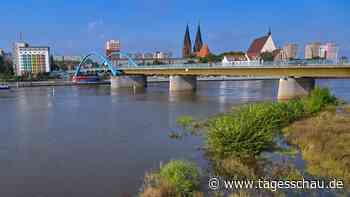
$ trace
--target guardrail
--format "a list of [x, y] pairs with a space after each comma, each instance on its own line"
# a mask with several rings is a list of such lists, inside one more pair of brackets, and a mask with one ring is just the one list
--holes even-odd
[[[299, 67], [322, 66], [337, 66], [341, 67], [346, 66], [350, 66], [350, 64], [342, 64], [336, 63], [332, 61], [326, 60], [295, 60], [291, 61], [287, 61], [269, 62], [251, 62], [236, 64], [209, 63], [186, 64], [173, 64], [151, 65], [145, 65], [131, 66], [129, 65], [119, 66], [116, 68], [121, 70], [126, 69], [145, 69], [149, 68], [150, 69], [154, 68], [155, 69], [162, 68], [167, 69], [167, 68], [171, 69], [182, 68], [219, 68], [226, 67], [224, 68], [245, 67], [282, 67], [286, 66], [291, 67], [296, 66], [294, 67]], [[99, 68], [82, 68], [82, 71], [94, 72], [95, 71], [103, 71], [107, 72], [110, 69], [103, 67]], [[75, 71], [66, 71], [70, 73]]]

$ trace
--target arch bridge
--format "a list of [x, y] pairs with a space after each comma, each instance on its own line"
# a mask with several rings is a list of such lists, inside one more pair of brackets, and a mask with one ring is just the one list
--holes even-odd
[[[107, 67], [111, 72], [112, 76], [122, 75], [121, 74], [123, 73], [119, 69], [114, 67], [112, 63], [105, 57], [95, 52], [92, 52], [83, 57], [83, 58], [77, 67], [75, 72], [74, 75], [75, 76], [79, 76], [81, 72], [82, 68], [83, 65], [88, 61], [90, 57], [97, 57], [102, 63], [102, 65]], [[136, 62], [129, 56], [126, 54], [122, 52], [114, 52], [110, 55], [118, 55], [121, 57], [123, 56], [127, 58], [128, 60], [129, 65], [136, 66], [138, 66]]]

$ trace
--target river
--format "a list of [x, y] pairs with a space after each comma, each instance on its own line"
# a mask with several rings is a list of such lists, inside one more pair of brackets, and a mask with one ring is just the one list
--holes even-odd
[[[167, 83], [150, 83], [148, 88], [144, 91], [111, 91], [109, 86], [42, 87], [14, 89], [0, 92], [0, 196], [13, 197], [72, 197], [82, 196], [86, 197], [107, 196], [134, 196], [142, 184], [142, 180], [146, 171], [158, 168], [161, 162], [165, 162], [171, 159], [188, 159], [194, 161], [205, 169], [207, 164], [199, 148], [203, 141], [198, 137], [188, 137], [181, 140], [169, 139], [169, 133], [177, 129], [176, 118], [182, 115], [190, 115], [198, 119], [204, 119], [217, 113], [230, 110], [231, 106], [248, 102], [276, 99], [278, 82], [274, 80], [251, 80], [249, 81], [225, 81], [199, 82], [198, 90], [194, 93], [169, 93]], [[340, 98], [350, 102], [349, 80], [321, 80], [316, 83], [322, 86], [329, 86], [334, 94]]]

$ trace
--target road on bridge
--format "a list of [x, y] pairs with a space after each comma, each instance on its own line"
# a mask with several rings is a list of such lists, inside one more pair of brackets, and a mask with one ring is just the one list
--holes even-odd
[[286, 77], [290, 76], [297, 77], [329, 78], [350, 78], [350, 65], [312, 65], [305, 66], [290, 65], [286, 66], [243, 66], [239, 67], [234, 66], [230, 67], [167, 67], [128, 67], [130, 68], [124, 67], [120, 68], [124, 75], [135, 75], [158, 76], [188, 75], [205, 76], [257, 76]]

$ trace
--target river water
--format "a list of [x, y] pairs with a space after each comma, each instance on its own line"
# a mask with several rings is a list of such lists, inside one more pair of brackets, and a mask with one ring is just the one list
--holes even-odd
[[[205, 169], [207, 164], [200, 149], [202, 141], [199, 137], [188, 137], [181, 140], [174, 140], [169, 138], [169, 133], [177, 129], [176, 118], [182, 115], [190, 115], [198, 119], [204, 119], [217, 113], [228, 111], [234, 105], [251, 102], [276, 99], [278, 82], [273, 80], [252, 80], [250, 81], [225, 81], [199, 82], [199, 87], [196, 93], [184, 93], [178, 94], [168, 93], [168, 83], [151, 83], [147, 89], [141, 92], [127, 91], [111, 91], [109, 86], [50, 87], [26, 88], [0, 92], [0, 196], [13, 197], [72, 197], [82, 196], [86, 197], [107, 196], [135, 196], [140, 188], [145, 172], [159, 167], [160, 163], [175, 159], [187, 159], [195, 162]], [[322, 80], [317, 82], [320, 86], [329, 86], [334, 94], [344, 100], [350, 101], [349, 80]]]

